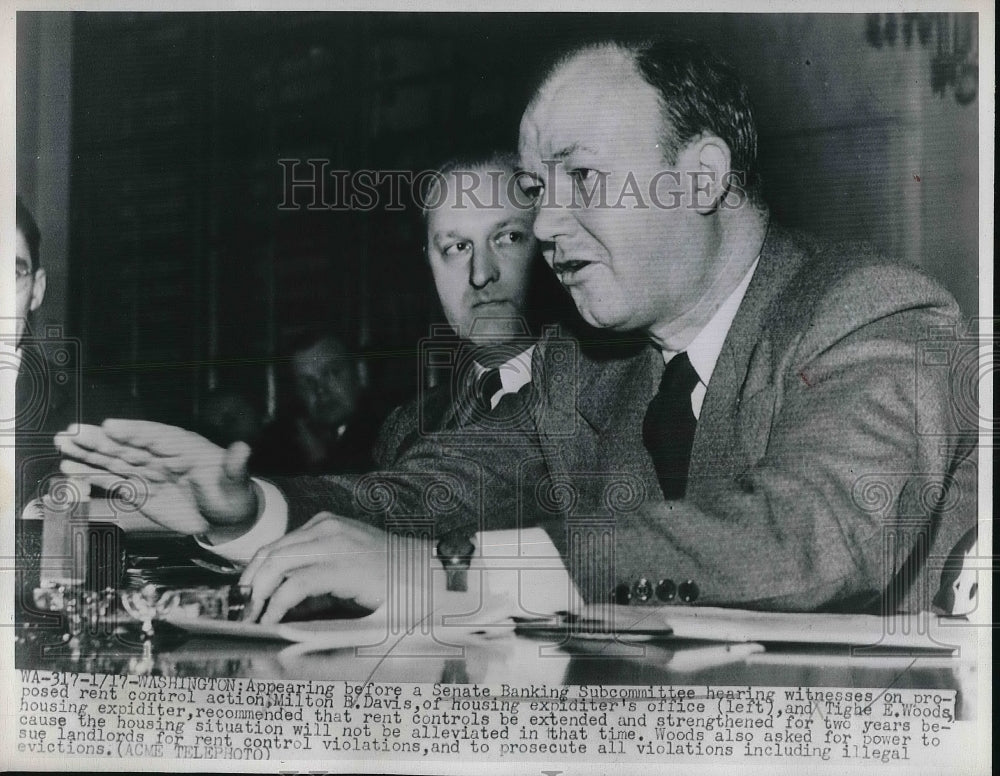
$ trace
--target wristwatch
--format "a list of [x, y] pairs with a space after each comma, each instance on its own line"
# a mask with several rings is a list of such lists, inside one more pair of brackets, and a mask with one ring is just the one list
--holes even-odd
[[446, 573], [446, 589], [449, 591], [466, 592], [468, 572], [476, 547], [466, 535], [459, 533], [452, 533], [441, 539], [437, 546], [437, 553]]

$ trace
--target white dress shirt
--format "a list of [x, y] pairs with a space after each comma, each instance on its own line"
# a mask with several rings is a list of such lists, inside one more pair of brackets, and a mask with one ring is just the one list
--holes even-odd
[[[739, 284], [719, 308], [707, 324], [695, 337], [686, 349], [689, 360], [699, 379], [692, 392], [691, 400], [694, 417], [698, 420], [710, 380], [720, 355], [725, 340], [737, 312], [742, 302], [759, 262], [759, 256]], [[665, 363], [669, 363], [679, 352], [666, 350], [661, 351]]]
[[[532, 346], [513, 357], [498, 367], [501, 381], [501, 387], [491, 398], [491, 409], [495, 409], [503, 396], [516, 393], [531, 381], [531, 364], [536, 345]], [[477, 378], [489, 370], [476, 362], [475, 363]]]
[[6, 352], [5, 360], [7, 360], [6, 369], [12, 371], [15, 378], [19, 375], [19, 371], [22, 363], [22, 351], [20, 347], [18, 347], [11, 350], [4, 348]]

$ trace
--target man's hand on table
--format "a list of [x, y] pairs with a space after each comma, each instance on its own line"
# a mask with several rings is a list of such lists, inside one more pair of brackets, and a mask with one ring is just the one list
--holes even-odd
[[[60, 466], [63, 473], [102, 487], [115, 489], [116, 495], [149, 519], [181, 534], [206, 534], [211, 541], [225, 541], [241, 534], [253, 524], [258, 510], [257, 496], [247, 468], [251, 448], [240, 442], [225, 450], [197, 434], [177, 427], [146, 421], [108, 419], [101, 426], [75, 425], [55, 436], [56, 447], [66, 458]], [[130, 482], [135, 490], [122, 486]]]
[[[327, 512], [320, 512], [303, 526], [259, 550], [244, 570], [239, 583], [252, 587], [252, 596], [244, 620], [277, 624], [290, 609], [309, 597], [328, 593], [343, 599], [352, 599], [361, 606], [375, 610], [384, 602], [388, 585], [389, 536], [384, 530]], [[419, 540], [398, 536], [404, 568], [406, 552], [416, 553], [416, 558], [410, 558], [409, 567], [430, 556], [430, 548], [417, 546]], [[406, 584], [409, 580], [395, 579], [394, 584]]]

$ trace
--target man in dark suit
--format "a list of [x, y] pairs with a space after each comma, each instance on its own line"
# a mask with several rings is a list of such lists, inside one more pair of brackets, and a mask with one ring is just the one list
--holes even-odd
[[133, 400], [122, 392], [97, 380], [82, 370], [78, 345], [73, 339], [64, 336], [61, 328], [48, 327], [41, 331], [32, 326], [32, 316], [43, 303], [47, 286], [46, 272], [42, 264], [40, 230], [30, 211], [19, 196], [16, 201], [16, 259], [15, 334], [13, 351], [6, 356], [16, 366], [14, 431], [15, 441], [15, 516], [20, 517], [26, 504], [47, 493], [51, 478], [58, 475], [60, 456], [53, 444], [53, 436], [71, 424], [83, 421], [99, 422], [106, 417], [136, 417], [140, 414]]
[[[32, 316], [43, 303], [47, 284], [46, 273], [41, 261], [41, 232], [30, 211], [19, 196], [16, 201], [16, 257], [15, 338], [3, 346], [15, 346], [4, 354], [6, 363], [16, 366], [15, 411], [11, 424], [2, 430], [6, 434], [13, 430], [15, 467], [13, 471], [15, 556], [17, 560], [18, 581], [15, 616], [19, 623], [51, 623], [51, 617], [38, 612], [33, 604], [32, 591], [38, 584], [41, 546], [41, 519], [40, 499], [50, 493], [50, 487], [59, 475], [60, 455], [53, 444], [54, 435], [71, 424], [83, 421], [98, 422], [107, 416], [135, 417], [140, 414], [130, 397], [100, 382], [82, 370], [77, 342], [64, 336], [61, 327], [32, 327]], [[56, 494], [58, 502], [69, 496], [69, 488], [61, 488]]]
[[[888, 262], [863, 246], [825, 246], [772, 225], [756, 179], [756, 134], [744, 86], [695, 44], [597, 45], [577, 51], [554, 67], [524, 113], [520, 149], [539, 208], [534, 228], [549, 262], [589, 323], [608, 330], [645, 333], [652, 345], [639, 356], [590, 368], [578, 387], [577, 413], [585, 422], [569, 444], [546, 438], [546, 425], [557, 421], [550, 411], [538, 429], [549, 474], [576, 483], [576, 501], [549, 529], [587, 599], [640, 603], [706, 603], [795, 610], [927, 607], [927, 549], [942, 557], [974, 520], [976, 494], [969, 440], [957, 426], [947, 370], [918, 374], [920, 340], [958, 324], [958, 309], [949, 294], [914, 269]], [[632, 501], [615, 509], [603, 505], [610, 486], [635, 484]], [[604, 526], [577, 528], [573, 517], [605, 514]], [[281, 561], [261, 560], [254, 573], [270, 576]], [[572, 548], [608, 546], [605, 557]], [[592, 471], [623, 476], [594, 478]]]
[[[526, 190], [538, 199], [534, 232], [545, 246], [544, 254], [587, 322], [613, 332], [639, 332], [650, 344], [636, 355], [604, 362], [581, 359], [571, 402], [546, 367], [556, 360], [543, 340], [532, 359], [539, 367], [533, 432], [544, 467], [527, 472], [500, 450], [483, 447], [476, 456], [515, 493], [511, 516], [532, 512], [546, 524], [586, 599], [648, 604], [713, 604], [782, 610], [926, 608], [925, 574], [929, 553], [942, 554], [975, 519], [974, 469], [968, 440], [957, 425], [948, 370], [920, 370], [920, 338], [955, 327], [959, 311], [949, 294], [913, 268], [890, 263], [861, 246], [829, 246], [786, 232], [771, 222], [755, 177], [756, 133], [745, 90], [734, 73], [693, 44], [655, 42], [637, 45], [607, 44], [581, 48], [560, 61], [544, 79], [522, 119], [520, 146]], [[283, 606], [309, 592], [335, 589], [373, 603], [384, 590], [385, 564], [377, 558], [361, 576], [356, 565], [330, 562], [334, 552], [366, 552], [386, 545], [376, 532], [326, 513], [259, 551], [243, 576], [259, 595], [275, 595]], [[430, 455], [425, 466], [441, 468], [442, 460]], [[306, 546], [318, 557], [303, 563]]]
[[382, 427], [375, 453], [380, 469], [391, 469], [424, 437], [442, 432], [434, 441], [477, 443], [518, 426], [518, 416], [503, 411], [514, 406], [509, 399], [500, 409], [502, 398], [515, 395], [533, 383], [532, 367], [539, 333], [576, 316], [566, 297], [541, 262], [532, 229], [533, 207], [515, 182], [520, 163], [514, 154], [496, 154], [485, 157], [457, 157], [439, 167], [421, 195], [426, 235], [424, 250], [445, 318], [450, 322], [448, 328], [432, 327], [431, 335], [421, 342], [421, 384], [416, 399], [395, 409]]
[[[45, 271], [40, 262], [40, 232], [33, 216], [18, 196], [16, 202], [16, 258], [15, 329], [14, 350], [6, 355], [16, 366], [14, 431], [15, 435], [15, 515], [20, 516], [25, 501], [24, 492], [32, 490], [48, 471], [57, 470], [58, 459], [53, 459], [50, 435], [67, 424], [55, 425], [46, 422], [45, 414], [51, 409], [57, 410], [65, 404], [66, 398], [55, 381], [49, 379], [49, 366], [43, 350], [30, 334], [30, 316], [44, 301], [47, 280]], [[48, 465], [38, 464], [47, 451]], [[59, 419], [63, 419], [63, 413], [58, 411]], [[71, 422], [76, 418], [64, 418]]]
[[[14, 431], [15, 451], [14, 487], [15, 493], [15, 516], [20, 517], [26, 503], [46, 492], [51, 478], [58, 474], [59, 456], [52, 443], [53, 435], [71, 423], [80, 421], [82, 398], [86, 386], [80, 378], [79, 354], [75, 343], [62, 335], [62, 329], [36, 330], [32, 323], [33, 315], [43, 303], [47, 286], [46, 272], [41, 261], [41, 233], [33, 216], [20, 197], [16, 198], [16, 262], [15, 331], [14, 350], [6, 356], [16, 366]], [[123, 414], [119, 405], [114, 414]]]
[[[419, 377], [437, 384], [420, 390], [416, 399], [396, 409], [382, 426], [373, 454], [380, 471], [368, 476], [277, 477], [251, 481], [246, 463], [252, 449], [239, 442], [224, 450], [187, 431], [158, 424], [110, 421], [102, 428], [84, 427], [79, 434], [59, 436], [64, 453], [87, 463], [64, 463], [66, 473], [95, 475], [94, 481], [108, 484], [124, 476], [140, 475], [153, 485], [143, 511], [148, 516], [184, 533], [204, 533], [216, 551], [247, 560], [263, 542], [276, 539], [325, 509], [377, 522], [386, 518], [379, 499], [387, 494], [393, 504], [388, 516], [433, 517], [439, 535], [470, 525], [468, 515], [476, 514], [474, 530], [503, 523], [517, 508], [517, 490], [509, 487], [510, 461], [541, 469], [532, 415], [523, 411], [524, 395], [533, 394], [538, 322], [572, 308], [540, 260], [532, 228], [534, 209], [516, 184], [517, 158], [510, 154], [452, 160], [437, 170], [425, 192], [426, 256], [450, 331], [436, 332], [423, 343], [426, 363]], [[126, 462], [112, 458], [128, 446], [143, 449]], [[559, 368], [563, 375], [574, 364], [571, 352]], [[549, 331], [547, 349], [558, 350]], [[246, 514], [252, 516], [253, 529], [247, 533]], [[115, 437], [114, 452], [105, 445]], [[167, 481], [153, 482], [168, 471]], [[492, 506], [481, 515], [483, 502]]]
[[342, 342], [330, 334], [313, 332], [307, 335], [289, 348], [291, 355], [282, 371], [287, 376], [279, 394], [279, 408], [275, 417], [252, 442], [251, 472], [261, 476], [361, 472], [373, 469], [372, 451], [377, 431], [384, 415], [365, 394], [361, 377], [361, 363], [358, 357], [351, 354]]

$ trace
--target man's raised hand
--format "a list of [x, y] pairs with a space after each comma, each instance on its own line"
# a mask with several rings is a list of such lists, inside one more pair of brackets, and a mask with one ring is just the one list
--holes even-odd
[[226, 450], [195, 433], [177, 427], [147, 421], [108, 419], [101, 426], [75, 425], [56, 435], [55, 445], [66, 459], [61, 464], [61, 472], [113, 491], [130, 506], [154, 522], [184, 534], [207, 534], [230, 538], [253, 524], [257, 511], [257, 498], [247, 468], [251, 448], [239, 441]]

